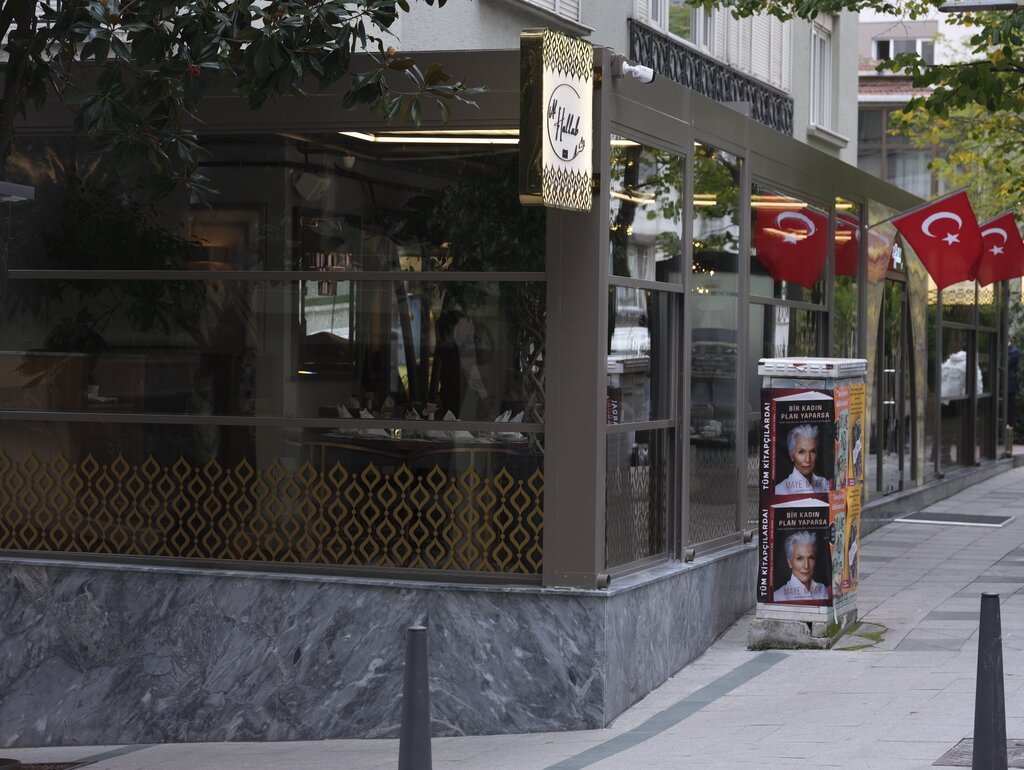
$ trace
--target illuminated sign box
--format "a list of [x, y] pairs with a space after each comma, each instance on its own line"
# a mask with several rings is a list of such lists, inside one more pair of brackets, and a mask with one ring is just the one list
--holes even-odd
[[532, 29], [521, 32], [520, 135], [520, 201], [526, 205], [539, 205], [577, 211], [589, 211], [592, 204], [592, 111], [594, 80], [593, 70], [594, 54], [591, 44], [551, 30]]

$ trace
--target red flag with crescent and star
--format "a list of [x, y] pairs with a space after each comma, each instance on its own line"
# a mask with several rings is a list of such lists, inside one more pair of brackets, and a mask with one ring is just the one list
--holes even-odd
[[807, 207], [796, 210], [757, 210], [754, 234], [754, 243], [757, 258], [775, 281], [793, 282], [811, 290], [823, 273], [828, 243], [828, 215]]
[[980, 225], [983, 242], [983, 253], [977, 269], [977, 280], [983, 286], [996, 282], [1024, 276], [1024, 244], [1012, 212], [1008, 212]]
[[982, 251], [982, 239], [980, 229], [966, 192], [961, 191], [939, 199], [923, 207], [894, 218], [893, 223], [905, 240], [914, 250], [940, 290], [960, 281], [975, 280], [977, 267]]

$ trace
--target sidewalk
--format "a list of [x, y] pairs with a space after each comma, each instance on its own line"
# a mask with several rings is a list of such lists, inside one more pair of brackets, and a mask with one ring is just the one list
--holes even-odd
[[[739, 621], [701, 657], [621, 716], [611, 728], [594, 731], [433, 739], [433, 768], [507, 769], [512, 770], [588, 768], [789, 768], [793, 766], [859, 768], [928, 768], [961, 740], [972, 735], [980, 592], [993, 591], [1001, 595], [1007, 737], [1024, 740], [1024, 503], [1024, 467], [986, 480], [926, 510], [938, 512], [1008, 514], [1016, 518], [1003, 528], [896, 523], [873, 532], [863, 540], [858, 605], [865, 628], [881, 634], [847, 638], [851, 650], [749, 652], [745, 636], [753, 611]], [[0, 749], [0, 754], [28, 763], [89, 761], [88, 770], [392, 770], [397, 767], [398, 743], [392, 740], [343, 740], [314, 742]]]

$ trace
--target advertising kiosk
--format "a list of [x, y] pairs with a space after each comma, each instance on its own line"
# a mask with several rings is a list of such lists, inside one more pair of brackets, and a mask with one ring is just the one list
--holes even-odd
[[762, 378], [761, 417], [762, 423], [759, 474], [759, 554], [756, 584], [757, 612], [751, 631], [751, 646], [828, 646], [855, 619], [861, 505], [864, 474], [867, 361], [860, 359], [800, 358], [760, 359], [758, 371]]

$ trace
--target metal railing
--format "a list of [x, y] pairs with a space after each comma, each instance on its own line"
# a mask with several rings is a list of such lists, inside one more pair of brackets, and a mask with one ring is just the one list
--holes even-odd
[[723, 103], [736, 102], [751, 104], [751, 118], [787, 135], [793, 135], [793, 100], [783, 92], [733, 69], [721, 62], [711, 58], [633, 19], [629, 19], [630, 58], [640, 64], [651, 68], [660, 74], [707, 97]]

